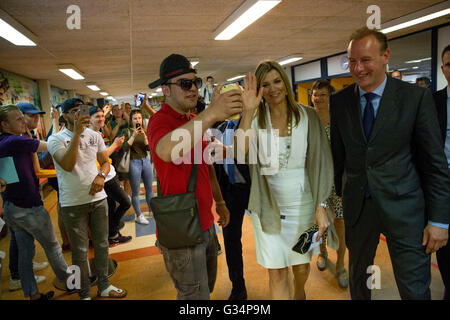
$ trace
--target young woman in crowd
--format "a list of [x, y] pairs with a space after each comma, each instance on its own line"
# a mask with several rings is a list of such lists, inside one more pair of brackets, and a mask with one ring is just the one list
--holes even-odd
[[146, 133], [146, 130], [143, 126], [143, 121], [142, 112], [139, 110], [132, 110], [130, 116], [129, 129], [125, 131], [125, 141], [122, 147], [125, 152], [130, 150], [130, 158], [129, 175], [132, 192], [131, 201], [136, 214], [136, 222], [142, 224], [148, 224], [149, 222], [144, 216], [141, 211], [139, 198], [141, 179], [143, 180], [145, 191], [145, 196], [148, 207], [150, 211], [150, 201], [153, 196], [153, 171], [151, 162], [148, 153], [150, 150]]
[[[336, 276], [340, 287], [345, 288], [348, 286], [348, 275], [344, 265], [344, 259], [346, 250], [345, 239], [345, 227], [343, 217], [343, 211], [341, 199], [337, 196], [333, 185], [333, 188], [331, 194], [327, 201], [327, 203], [335, 215], [334, 224], [339, 240], [339, 247], [337, 251]], [[330, 117], [329, 108], [330, 96], [334, 89], [327, 80], [318, 80], [313, 83], [312, 88], [312, 102], [315, 109], [327, 134], [328, 139], [330, 139]], [[317, 266], [320, 271], [324, 271], [327, 265], [328, 255], [326, 243], [326, 236], [320, 247], [321, 252], [317, 260]]]
[[[106, 126], [105, 133], [110, 132], [109, 139], [110, 142], [113, 142], [116, 137], [122, 137], [124, 134], [124, 130], [128, 130], [129, 115], [119, 105], [113, 105], [111, 110], [112, 116]], [[117, 172], [120, 181], [123, 181], [124, 191], [129, 195], [131, 194], [131, 190], [128, 173], [124, 172]], [[112, 163], [116, 168], [119, 163], [122, 157], [122, 153], [117, 151], [111, 154]]]

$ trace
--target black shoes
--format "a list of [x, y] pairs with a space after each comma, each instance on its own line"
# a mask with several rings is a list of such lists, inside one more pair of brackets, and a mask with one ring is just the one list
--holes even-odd
[[236, 290], [233, 288], [231, 293], [228, 299], [229, 300], [247, 300], [247, 292], [245, 287], [243, 290]]
[[124, 236], [120, 234], [120, 231], [117, 236], [114, 238], [109, 238], [109, 247], [113, 247], [118, 245], [121, 244], [129, 242], [132, 240], [132, 236]]
[[52, 300], [54, 295], [54, 291], [50, 291], [46, 293], [41, 293], [41, 294], [40, 298], [33, 300], [30, 301], [43, 301]]

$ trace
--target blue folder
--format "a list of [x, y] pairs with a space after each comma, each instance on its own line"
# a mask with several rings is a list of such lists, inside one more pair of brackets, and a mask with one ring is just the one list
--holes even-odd
[[12, 157], [2, 157], [4, 158], [0, 158], [0, 178], [6, 182], [8, 184], [16, 183], [20, 181], [19, 180], [13, 159]]

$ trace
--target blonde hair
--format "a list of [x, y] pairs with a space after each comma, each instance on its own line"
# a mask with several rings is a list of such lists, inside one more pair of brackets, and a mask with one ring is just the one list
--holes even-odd
[[20, 110], [16, 105], [12, 104], [7, 104], [5, 105], [1, 105], [0, 108], [0, 132], [2, 132], [1, 122], [6, 121], [4, 122], [8, 122], [8, 114], [14, 111], [20, 111]]
[[[286, 88], [287, 96], [287, 105], [288, 119], [295, 118], [295, 126], [297, 126], [300, 120], [300, 113], [297, 101], [296, 102], [292, 88], [288, 78], [284, 70], [278, 62], [274, 61], [267, 60], [262, 62], [258, 65], [256, 69], [255, 74], [257, 81], [257, 87], [258, 93], [261, 86], [263, 80], [266, 76], [271, 70], [275, 70], [279, 73], [284, 84]], [[267, 128], [266, 110], [266, 106], [265, 102], [263, 98], [258, 108], [258, 124], [259, 128], [263, 129]]]

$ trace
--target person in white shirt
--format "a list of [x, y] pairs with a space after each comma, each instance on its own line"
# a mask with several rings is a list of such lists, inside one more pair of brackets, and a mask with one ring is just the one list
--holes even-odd
[[[52, 135], [48, 141], [48, 149], [53, 158], [57, 175], [60, 194], [61, 211], [64, 223], [67, 229], [72, 249], [72, 263], [80, 267], [81, 273], [81, 288], [78, 292], [81, 299], [90, 301], [90, 288], [88, 258], [88, 229], [90, 229], [95, 253], [94, 259], [96, 272], [98, 279], [98, 296], [113, 298], [122, 298], [126, 296], [127, 292], [110, 284], [108, 278], [108, 207], [104, 187], [105, 179], [110, 170], [110, 166], [104, 142], [100, 134], [88, 128], [90, 121], [89, 114], [80, 116], [80, 106], [84, 102], [78, 99], [73, 98], [65, 101], [62, 105], [63, 116], [67, 123], [67, 127], [56, 135]], [[100, 163], [100, 170], [97, 169], [96, 161]]]

